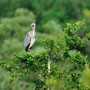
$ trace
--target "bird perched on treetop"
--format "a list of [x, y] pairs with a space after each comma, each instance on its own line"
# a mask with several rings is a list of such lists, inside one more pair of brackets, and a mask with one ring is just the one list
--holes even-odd
[[27, 52], [30, 51], [30, 50], [35, 42], [35, 34], [36, 36], [35, 29], [35, 25], [36, 27], [35, 23], [33, 23], [31, 24], [32, 30], [33, 31], [29, 31], [26, 36], [24, 40], [25, 51]]

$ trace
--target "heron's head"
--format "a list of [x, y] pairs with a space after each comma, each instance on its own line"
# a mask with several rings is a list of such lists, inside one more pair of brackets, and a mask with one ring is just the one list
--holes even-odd
[[36, 24], [34, 23], [31, 24], [32, 30], [36, 30], [35, 29]]

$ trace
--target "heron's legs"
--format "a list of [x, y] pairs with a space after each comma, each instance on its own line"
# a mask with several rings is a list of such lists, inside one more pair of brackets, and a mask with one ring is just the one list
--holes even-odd
[[30, 52], [31, 53], [32, 46], [31, 48], [29, 48], [30, 44], [30, 43], [26, 46], [25, 50], [26, 52]]
[[28, 52], [28, 50], [30, 43], [26, 46], [25, 51]]

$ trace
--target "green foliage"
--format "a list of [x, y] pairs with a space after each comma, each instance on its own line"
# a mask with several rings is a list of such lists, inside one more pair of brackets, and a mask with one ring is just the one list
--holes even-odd
[[[90, 55], [89, 56], [90, 50], [90, 7], [89, 0], [47, 0], [49, 1], [43, 0], [10, 0], [0, 0], [0, 65], [7, 71], [4, 71], [0, 66], [0, 90], [18, 90], [16, 89], [23, 90], [32, 90], [34, 87], [39, 90], [42, 89], [50, 88], [51, 90], [56, 89], [54, 90], [61, 89], [69, 90], [72, 89], [78, 89], [87, 90], [90, 88], [89, 86], [89, 82], [87, 78], [89, 78], [89, 71]], [[31, 54], [24, 52], [24, 46], [23, 44], [24, 38], [28, 31], [32, 30], [31, 29], [30, 25], [32, 22], [36, 22], [36, 41], [31, 51]], [[48, 65], [50, 59], [51, 65], [51, 69], [49, 73], [48, 69]], [[75, 22], [78, 20], [83, 20], [81, 19], [85, 19], [85, 21], [80, 21], [76, 23]], [[11, 76], [10, 80], [11, 84], [8, 83], [9, 77]], [[14, 52], [18, 52], [18, 54], [13, 54]], [[44, 46], [43, 39], [45, 42], [45, 48]], [[88, 64], [88, 69], [84, 69], [87, 68], [87, 67]], [[60, 83], [63, 82], [63, 85]], [[87, 58], [84, 56], [88, 56]], [[62, 28], [67, 27], [64, 29]], [[10, 59], [13, 58], [12, 60]], [[24, 79], [22, 80], [19, 79]]]
[[85, 50], [86, 45], [84, 44], [82, 40], [84, 39], [80, 38], [79, 34], [77, 34], [81, 31], [79, 30], [86, 28], [84, 27], [85, 25], [85, 21], [81, 22], [78, 22], [72, 25], [67, 23], [67, 28], [64, 29], [66, 33], [68, 36], [66, 36], [67, 41], [66, 41], [71, 49], [73, 49], [73, 47], [80, 50]]
[[[0, 66], [0, 90], [26, 90], [24, 89], [28, 90], [32, 90], [34, 86], [33, 85], [32, 83], [24, 81], [20, 81], [17, 77], [12, 84], [9, 84], [8, 81], [10, 77], [10, 73], [6, 71], [4, 71]], [[8, 75], [8, 79], [7, 77]]]
[[0, 8], [1, 14], [0, 15], [3, 16], [13, 16], [14, 15], [14, 11], [18, 8], [27, 8], [25, 7], [31, 8], [31, 1], [29, 0], [24, 1], [20, 0], [11, 0], [13, 1], [5, 0], [1, 0], [0, 3]]
[[[2, 47], [3, 51], [0, 51], [0, 53], [4, 58], [8, 58], [8, 59], [13, 57], [13, 52], [19, 52], [17, 51], [21, 52], [22, 51], [24, 47], [21, 42], [18, 41], [20, 40], [14, 39], [13, 38], [11, 39], [4, 40], [4, 44], [3, 42]], [[7, 52], [6, 53], [6, 54], [3, 53]]]
[[37, 8], [36, 14], [39, 16], [42, 12], [42, 18], [46, 18], [42, 20], [42, 23], [47, 22], [49, 20], [54, 20], [58, 21], [62, 23], [66, 21], [67, 20], [71, 20], [71, 19], [75, 20], [76, 19], [80, 19], [81, 17], [81, 13], [83, 12], [81, 12], [84, 6], [83, 3], [87, 4], [85, 3], [87, 2], [82, 1], [81, 3], [81, 0], [77, 1], [79, 0], [71, 1], [73, 0], [58, 0], [54, 1], [50, 0], [47, 2], [45, 0], [41, 1], [37, 0], [34, 0], [33, 3], [33, 7], [36, 8]]
[[57, 36], [58, 33], [63, 33], [62, 29], [61, 28], [60, 24], [59, 24], [54, 21], [48, 21], [47, 23], [43, 25], [43, 32], [54, 35], [55, 36]]
[[[9, 64], [8, 63], [4, 61], [0, 61], [0, 65], [5, 69], [8, 71], [10, 71], [11, 75], [10, 82], [14, 82], [12, 81], [15, 80], [16, 77], [19, 77], [19, 79], [23, 79], [32, 72], [35, 74], [36, 78], [32, 78], [31, 82], [34, 83], [35, 87], [36, 90], [40, 90], [41, 89], [43, 90], [49, 88], [52, 90], [57, 89], [55, 90], [62, 89], [67, 89], [65, 90], [72, 89], [89, 89], [89, 87], [83, 86], [83, 84], [80, 80], [82, 75], [82, 71], [86, 68], [86, 64], [89, 63], [86, 61], [86, 57], [82, 57], [80, 51], [77, 51], [77, 53], [73, 55], [69, 53], [74, 49], [80, 50], [77, 48], [85, 48], [85, 43], [81, 41], [84, 39], [79, 37], [78, 33], [84, 26], [84, 21], [80, 21], [72, 25], [73, 24], [67, 24], [67, 26], [65, 29], [64, 33], [57, 35], [59, 36], [55, 39], [51, 38], [47, 38], [44, 42], [45, 42], [46, 50], [37, 54], [32, 54], [28, 52], [24, 52], [20, 54], [15, 53], [14, 57], [11, 62], [13, 63]], [[48, 66], [49, 61], [50, 59], [51, 63], [50, 68], [51, 66], [50, 73]], [[67, 64], [71, 65], [71, 67], [67, 67], [69, 66]], [[62, 83], [63, 81], [63, 87], [62, 85], [61, 81]], [[64, 66], [66, 63], [66, 67]], [[87, 78], [86, 75], [85, 78]], [[50, 86], [54, 85], [53, 86], [53, 87]], [[8, 68], [9, 65], [9, 70]]]
[[84, 69], [82, 76], [83, 76], [83, 82], [86, 87], [90, 89], [90, 69], [88, 67], [85, 71]]
[[63, 81], [57, 80], [53, 77], [49, 79], [46, 81], [46, 82], [50, 90], [55, 90], [64, 89], [64, 85]]

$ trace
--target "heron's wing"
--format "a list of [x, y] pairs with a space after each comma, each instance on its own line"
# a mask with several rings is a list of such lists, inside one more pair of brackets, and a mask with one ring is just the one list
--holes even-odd
[[30, 38], [31, 34], [30, 36], [31, 32], [28, 32], [28, 33], [25, 38], [24, 41], [24, 46], [27, 47], [27, 46], [30, 42]]

